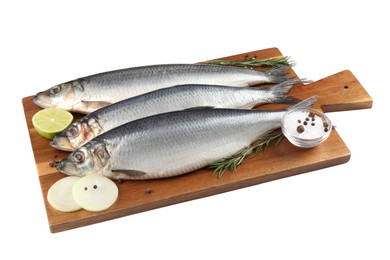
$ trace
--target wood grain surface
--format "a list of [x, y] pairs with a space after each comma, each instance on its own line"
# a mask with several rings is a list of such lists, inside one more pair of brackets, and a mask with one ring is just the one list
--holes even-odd
[[[102, 212], [90, 212], [83, 210], [71, 213], [63, 213], [52, 208], [47, 201], [47, 193], [52, 184], [65, 176], [49, 165], [51, 161], [63, 159], [69, 153], [56, 150], [49, 146], [49, 140], [40, 136], [35, 132], [31, 120], [32, 116], [41, 109], [32, 102], [33, 95], [22, 99], [27, 124], [47, 214], [49, 224], [51, 232], [58, 232], [113, 219], [153, 209], [246, 187], [295, 175], [341, 164], [349, 161], [351, 153], [335, 129], [323, 144], [311, 149], [302, 149], [295, 147], [284, 138], [278, 146], [272, 145], [267, 151], [252, 158], [245, 159], [242, 165], [234, 172], [228, 172], [220, 179], [211, 175], [212, 171], [208, 169], [203, 169], [180, 176], [165, 179], [141, 181], [127, 181], [123, 183], [117, 183], [119, 190], [119, 197], [113, 206]], [[356, 109], [364, 109], [372, 107], [372, 99], [351, 72], [346, 70], [307, 85], [297, 85], [291, 90], [290, 95], [302, 99], [315, 95], [319, 97], [314, 107], [319, 108], [326, 112], [341, 111]], [[254, 57], [261, 59], [275, 57], [284, 55], [276, 48], [272, 48], [221, 58], [224, 59], [241, 59]], [[265, 105], [257, 109], [276, 109], [281, 105]], [[296, 75], [292, 69], [291, 76]]]

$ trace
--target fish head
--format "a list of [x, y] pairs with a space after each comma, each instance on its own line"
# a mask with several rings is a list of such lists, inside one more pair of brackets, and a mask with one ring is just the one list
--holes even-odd
[[86, 116], [80, 120], [73, 123], [60, 133], [56, 135], [50, 143], [51, 146], [57, 149], [67, 151], [73, 151], [92, 139], [98, 135], [102, 133], [103, 130], [96, 118]]
[[65, 174], [70, 175], [82, 177], [91, 174], [97, 174], [104, 175], [105, 169], [110, 166], [109, 161], [110, 155], [106, 148], [105, 142], [92, 141], [76, 150], [71, 153], [65, 158], [58, 163], [56, 165], [57, 170]]
[[72, 110], [73, 106], [81, 101], [81, 98], [84, 91], [83, 85], [78, 80], [69, 82], [57, 85], [46, 90], [38, 93], [34, 96], [33, 101], [34, 103], [43, 108], [48, 108], [55, 107], [67, 110]]

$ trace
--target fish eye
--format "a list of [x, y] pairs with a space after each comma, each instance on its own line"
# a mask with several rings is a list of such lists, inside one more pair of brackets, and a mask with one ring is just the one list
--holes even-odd
[[67, 131], [67, 136], [70, 137], [74, 137], [78, 135], [79, 134], [79, 130], [77, 126], [72, 125], [72, 126], [69, 127]]
[[82, 163], [84, 161], [85, 157], [84, 153], [80, 151], [76, 152], [73, 156], [73, 157], [76, 163]]
[[61, 87], [59, 86], [55, 86], [50, 89], [50, 93], [51, 95], [55, 95], [61, 92]]

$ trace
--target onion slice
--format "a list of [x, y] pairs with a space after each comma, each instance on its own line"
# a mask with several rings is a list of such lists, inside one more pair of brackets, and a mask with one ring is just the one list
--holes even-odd
[[106, 209], [110, 207], [117, 200], [118, 194], [118, 188], [114, 182], [106, 177], [98, 175], [89, 175], [79, 179], [73, 186], [73, 196], [76, 202], [83, 208], [89, 211], [101, 211]]
[[64, 212], [71, 212], [76, 211], [81, 209], [81, 206], [74, 200], [73, 195], [73, 187], [76, 182], [80, 180], [80, 177], [74, 176], [69, 176], [59, 180], [52, 185], [49, 190], [47, 195], [47, 199], [50, 205], [57, 210]]

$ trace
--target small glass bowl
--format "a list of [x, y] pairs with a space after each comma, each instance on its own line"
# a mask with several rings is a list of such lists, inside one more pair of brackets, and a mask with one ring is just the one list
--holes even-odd
[[282, 130], [287, 139], [293, 144], [298, 147], [305, 148], [311, 148], [317, 146], [328, 138], [332, 129], [332, 124], [329, 118], [322, 112], [318, 110], [311, 108], [297, 108], [289, 110], [283, 117], [282, 120]]

